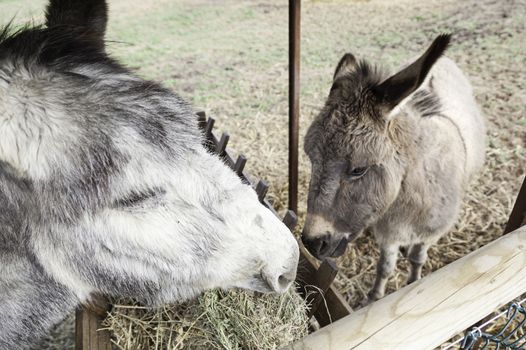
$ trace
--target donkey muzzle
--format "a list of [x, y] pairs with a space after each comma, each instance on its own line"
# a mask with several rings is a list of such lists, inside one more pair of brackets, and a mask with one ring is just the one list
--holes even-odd
[[345, 237], [335, 237], [335, 235], [328, 233], [321, 236], [313, 238], [308, 238], [302, 233], [302, 241], [304, 245], [311, 254], [318, 259], [323, 259], [327, 257], [337, 257], [342, 255], [345, 251], [349, 240]]

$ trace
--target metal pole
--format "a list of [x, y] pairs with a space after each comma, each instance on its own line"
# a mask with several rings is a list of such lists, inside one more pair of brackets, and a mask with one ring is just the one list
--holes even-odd
[[299, 133], [299, 120], [300, 108], [299, 104], [300, 86], [300, 42], [301, 0], [289, 0], [289, 209], [297, 213], [298, 197], [298, 155]]

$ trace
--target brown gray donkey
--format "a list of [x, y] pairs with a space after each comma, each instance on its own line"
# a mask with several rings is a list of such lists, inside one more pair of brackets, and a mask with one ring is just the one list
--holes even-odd
[[411, 265], [408, 283], [419, 279], [429, 246], [451, 229], [457, 219], [463, 194], [470, 180], [483, 164], [485, 149], [485, 123], [473, 96], [472, 87], [465, 76], [453, 61], [442, 56], [450, 41], [450, 35], [439, 35], [424, 54], [392, 76], [386, 76], [365, 61], [358, 62], [352, 54], [346, 54], [337, 66], [332, 87], [325, 105], [308, 130], [305, 141], [305, 150], [311, 160], [312, 168], [308, 200], [308, 213], [302, 239], [309, 251], [318, 258], [335, 257], [343, 254], [348, 243], [368, 229], [373, 233], [381, 251], [375, 283], [368, 296], [368, 303], [384, 296], [387, 279], [395, 269], [399, 248], [406, 248]]

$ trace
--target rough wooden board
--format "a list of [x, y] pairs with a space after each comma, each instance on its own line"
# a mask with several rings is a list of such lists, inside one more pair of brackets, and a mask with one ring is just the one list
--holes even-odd
[[101, 324], [105, 316], [96, 313], [95, 311], [88, 308], [79, 308], [76, 313], [76, 335], [75, 350], [112, 350], [110, 332], [105, 330], [99, 330], [103, 327]]
[[314, 313], [314, 317], [318, 322], [321, 328], [328, 325], [351, 314], [353, 311], [340, 292], [332, 285], [327, 291], [324, 296], [324, 301], [317, 309]]
[[[302, 272], [298, 274], [298, 282], [300, 286], [300, 293], [305, 297], [304, 291], [306, 285], [314, 285], [322, 288], [324, 292], [323, 298], [319, 302], [315, 301], [312, 312], [321, 327], [325, 326], [348, 315], [353, 311], [345, 299], [332, 284], [334, 276], [331, 277], [328, 289], [320, 285], [320, 283], [324, 284], [319, 278], [323, 279], [323, 276], [318, 276], [318, 270], [320, 267], [320, 262], [311, 256], [306, 250], [300, 242], [300, 264]], [[309, 289], [308, 292], [314, 292]]]
[[286, 349], [326, 349], [330, 350], [369, 349], [433, 349], [457, 333], [485, 316], [498, 307], [512, 300], [526, 291], [526, 226], [511, 233], [466, 256], [422, 279], [308, 336]]

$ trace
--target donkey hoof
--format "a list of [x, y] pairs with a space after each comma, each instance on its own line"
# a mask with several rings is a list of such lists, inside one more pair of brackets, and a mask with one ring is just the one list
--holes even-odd
[[362, 308], [370, 304], [371, 302], [368, 296], [364, 296], [360, 302], [359, 305], [360, 308]]
[[421, 280], [421, 276], [412, 276], [411, 274], [407, 280], [406, 284], [408, 285], [419, 280], [420, 278]]
[[380, 297], [382, 296], [377, 295], [379, 294], [373, 291], [370, 291], [362, 300], [360, 303], [360, 307], [364, 307], [382, 298]]

